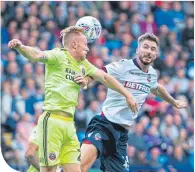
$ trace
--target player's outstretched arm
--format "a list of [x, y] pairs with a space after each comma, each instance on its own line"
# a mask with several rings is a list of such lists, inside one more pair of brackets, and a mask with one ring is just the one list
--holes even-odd
[[45, 63], [47, 60], [47, 58], [44, 52], [32, 47], [23, 45], [21, 41], [17, 39], [12, 39], [14, 40], [9, 41], [8, 46], [10, 48], [15, 49], [25, 57], [32, 62], [41, 62]]
[[152, 89], [151, 92], [155, 95], [161, 98], [169, 103], [175, 107], [179, 109], [184, 108], [187, 106], [187, 103], [183, 101], [174, 99], [168, 92], [164, 86], [160, 84], [157, 85], [159, 86], [155, 89]]
[[94, 73], [92, 77], [96, 80], [102, 83], [109, 88], [118, 92], [126, 97], [126, 101], [128, 105], [131, 109], [132, 111], [136, 113], [138, 110], [137, 104], [136, 103], [131, 93], [126, 89], [112, 76], [108, 74], [103, 71], [98, 69], [95, 74]]
[[28, 145], [25, 155], [25, 157], [29, 164], [33, 165], [39, 172], [40, 170], [39, 161], [35, 153], [38, 149], [38, 145], [33, 142], [29, 142]]

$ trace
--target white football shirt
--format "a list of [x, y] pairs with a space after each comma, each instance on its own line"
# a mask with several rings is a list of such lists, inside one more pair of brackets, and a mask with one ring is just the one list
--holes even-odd
[[105, 66], [107, 73], [108, 73], [114, 77], [132, 94], [138, 106], [138, 113], [133, 113], [126, 103], [126, 100], [124, 96], [123, 96], [119, 93], [110, 89], [108, 89], [107, 93], [107, 97], [103, 105], [103, 106], [102, 110], [107, 119], [112, 122], [122, 125], [124, 127], [129, 130], [132, 126], [134, 123], [135, 118], [139, 117], [138, 116], [139, 111], [145, 101], [147, 97], [150, 93], [150, 90], [158, 87], [157, 78], [157, 74], [155, 70], [154, 70], [152, 66], [149, 67], [148, 73], [143, 72], [136, 64], [136, 60], [135, 59], [133, 60], [123, 59], [118, 62], [113, 62]]

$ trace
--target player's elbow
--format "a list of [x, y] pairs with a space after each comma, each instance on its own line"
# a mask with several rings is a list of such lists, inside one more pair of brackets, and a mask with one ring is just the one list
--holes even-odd
[[31, 156], [33, 156], [33, 152], [32, 151], [28, 151], [28, 149], [25, 153], [25, 158], [26, 160], [30, 159]]

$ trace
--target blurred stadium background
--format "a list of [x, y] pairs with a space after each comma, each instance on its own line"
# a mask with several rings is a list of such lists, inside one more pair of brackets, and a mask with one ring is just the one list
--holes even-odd
[[[60, 36], [60, 30], [70, 25], [75, 25], [76, 21], [83, 16], [90, 15], [96, 17], [101, 23], [103, 28], [101, 36], [95, 43], [89, 45], [90, 49], [88, 57], [89, 61], [99, 68], [113, 61], [117, 61], [123, 58], [131, 58], [135, 55], [135, 51], [137, 46], [137, 38], [142, 34], [146, 32], [152, 32], [158, 36], [160, 41], [160, 57], [155, 61], [154, 66], [159, 74], [159, 82], [164, 85], [175, 98], [187, 100], [188, 104], [188, 108], [180, 110], [175, 109], [165, 102], [158, 98], [150, 95], [142, 109], [136, 125], [133, 130], [129, 132], [128, 148], [127, 148], [130, 164], [130, 171], [135, 172], [157, 171], [161, 172], [171, 170], [175, 170], [179, 172], [191, 172], [194, 168], [194, 63], [194, 1], [172, 2], [162, 2], [158, 1], [142, 2], [127, 2], [123, 1], [119, 2], [114, 1], [96, 2], [57, 2], [51, 1], [45, 2], [39, 1], [35, 2], [25, 1], [21, 2], [1, 1], [1, 117], [2, 137], [1, 144], [3, 155], [6, 161], [11, 167], [20, 171], [25, 172], [28, 166], [27, 162], [24, 158], [24, 154], [31, 131], [36, 124], [38, 119], [42, 112], [42, 108], [44, 97], [44, 65], [30, 63], [23, 57], [15, 51], [8, 49], [7, 44], [11, 39], [16, 38], [21, 40], [24, 44], [35, 47], [40, 47], [41, 50], [51, 49], [55, 47], [61, 47]], [[92, 83], [89, 89], [80, 93], [78, 106], [75, 115], [75, 120], [78, 136], [80, 140], [84, 137], [85, 128], [90, 120], [93, 116], [100, 113], [102, 104], [106, 96], [106, 89], [102, 84], [96, 83]], [[92, 171], [96, 171], [99, 166], [99, 160], [92, 166]]]

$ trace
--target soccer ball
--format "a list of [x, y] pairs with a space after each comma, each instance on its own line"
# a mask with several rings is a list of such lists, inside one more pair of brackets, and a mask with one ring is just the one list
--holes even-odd
[[101, 26], [100, 22], [95, 18], [91, 16], [86, 16], [81, 18], [77, 21], [76, 26], [78, 26], [83, 27], [85, 31], [84, 32], [84, 33], [87, 38], [88, 43], [92, 43], [93, 42], [100, 36], [102, 27]]

